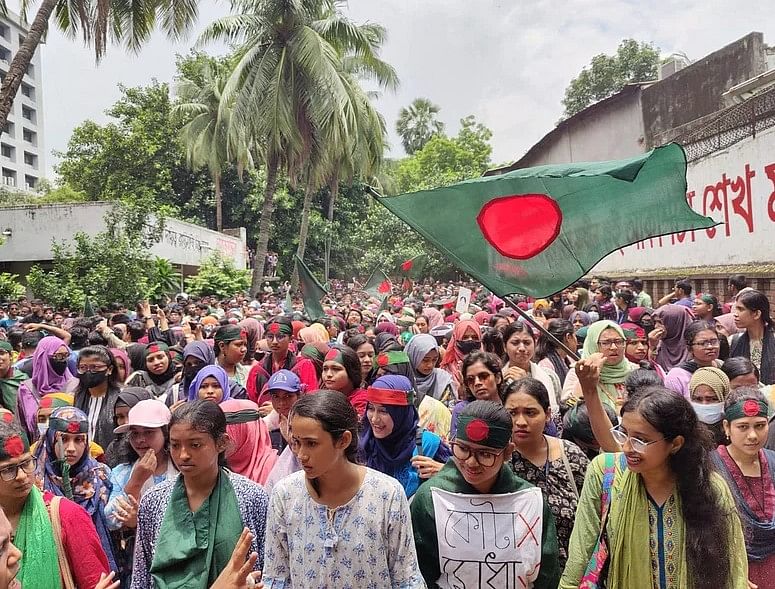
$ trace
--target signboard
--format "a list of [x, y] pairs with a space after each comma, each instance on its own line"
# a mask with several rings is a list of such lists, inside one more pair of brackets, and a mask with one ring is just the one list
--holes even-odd
[[541, 490], [534, 487], [515, 493], [492, 495], [473, 495], [452, 493], [436, 488], [431, 490], [433, 500], [441, 576], [436, 584], [443, 589], [485, 587], [530, 589], [539, 573], [541, 560], [543, 501]]
[[472, 294], [472, 290], [468, 288], [464, 287], [459, 287], [458, 297], [455, 309], [457, 313], [464, 313], [468, 312]]
[[[604, 258], [589, 274], [624, 274], [657, 269], [674, 268], [678, 269], [695, 266], [737, 265], [775, 261], [775, 129], [770, 129], [752, 138], [748, 138], [730, 147], [689, 164], [687, 174], [687, 200], [695, 211], [714, 218], [723, 224], [711, 229], [692, 231], [648, 239], [616, 251]], [[590, 228], [592, 237], [595, 229]]]

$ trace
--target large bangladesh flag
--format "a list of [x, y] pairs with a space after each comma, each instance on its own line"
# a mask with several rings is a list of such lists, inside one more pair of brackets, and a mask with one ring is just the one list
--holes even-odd
[[294, 256], [296, 261], [299, 278], [299, 288], [302, 295], [305, 311], [308, 317], [313, 320], [326, 316], [320, 301], [327, 293], [300, 257]]
[[686, 201], [686, 160], [682, 147], [671, 143], [636, 158], [617, 161], [543, 166], [517, 170], [501, 175], [477, 178], [447, 187], [377, 199], [386, 207], [447, 255], [458, 266], [499, 296], [519, 293], [541, 298], [560, 291], [588, 272], [601, 258], [617, 249], [646, 238], [694, 229], [708, 228], [717, 224], [713, 219], [696, 214]]
[[372, 273], [367, 282], [363, 290], [372, 297], [383, 301], [392, 291], [392, 284], [389, 279], [382, 270], [376, 268]]

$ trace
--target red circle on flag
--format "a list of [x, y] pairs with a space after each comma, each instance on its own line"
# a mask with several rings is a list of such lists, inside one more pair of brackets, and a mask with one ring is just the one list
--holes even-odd
[[505, 257], [522, 260], [532, 258], [548, 247], [559, 235], [562, 222], [562, 212], [556, 201], [546, 194], [522, 194], [495, 198], [487, 202], [481, 209], [477, 217], [477, 222], [482, 233], [489, 244]]
[[749, 399], [744, 402], [743, 407], [743, 411], [745, 415], [750, 417], [758, 415], [760, 408], [758, 402], [752, 399]]
[[489, 426], [484, 420], [478, 419], [474, 419], [466, 425], [465, 432], [468, 440], [475, 442], [480, 442], [486, 439], [489, 433]]
[[23, 441], [21, 439], [18, 435], [14, 435], [7, 439], [4, 445], [4, 450], [8, 456], [14, 458], [19, 456], [23, 454], [25, 450]]

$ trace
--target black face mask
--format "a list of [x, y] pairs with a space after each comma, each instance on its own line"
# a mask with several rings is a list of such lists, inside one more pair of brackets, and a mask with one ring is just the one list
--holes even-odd
[[51, 358], [49, 361], [51, 367], [57, 375], [63, 376], [68, 366], [68, 360], [59, 360]]
[[108, 376], [107, 371], [102, 371], [98, 372], [87, 372], [79, 375], [80, 382], [84, 388], [89, 389], [94, 388], [104, 383]]
[[477, 340], [466, 340], [456, 342], [456, 347], [462, 354], [466, 355], [474, 351], [478, 350], [481, 346], [481, 342]]
[[192, 382], [196, 377], [198, 373], [204, 366], [204, 365], [200, 366], [184, 366], [183, 371], [184, 377], [187, 381]]

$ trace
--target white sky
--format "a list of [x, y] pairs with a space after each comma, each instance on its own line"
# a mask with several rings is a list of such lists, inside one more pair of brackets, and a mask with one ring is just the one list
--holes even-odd
[[[351, 0], [347, 9], [354, 21], [373, 21], [387, 26], [389, 37], [381, 55], [397, 69], [402, 84], [397, 93], [383, 96], [377, 105], [388, 121], [394, 157], [403, 154], [393, 126], [399, 109], [418, 97], [427, 97], [441, 107], [441, 117], [450, 133], [456, 132], [458, 119], [471, 113], [493, 130], [494, 162], [516, 160], [555, 125], [562, 112], [561, 100], [567, 84], [596, 53], [613, 53], [621, 39], [629, 37], [657, 44], [664, 54], [683, 52], [695, 60], [755, 30], [765, 33], [765, 41], [775, 45], [775, 13], [769, 3], [721, 0], [657, 0], [653, 2], [604, 0]], [[119, 98], [118, 83], [131, 86], [148, 84], [153, 78], [170, 82], [175, 72], [175, 53], [185, 53], [195, 43], [196, 32], [183, 43], [173, 44], [158, 34], [138, 55], [128, 55], [120, 48], [110, 48], [107, 58], [97, 67], [92, 51], [52, 30], [42, 51], [45, 142], [48, 176], [54, 179], [52, 150], [64, 150], [73, 128], [87, 119], [106, 122], [104, 111]], [[227, 0], [202, 0], [197, 32], [213, 19], [229, 13]]]

